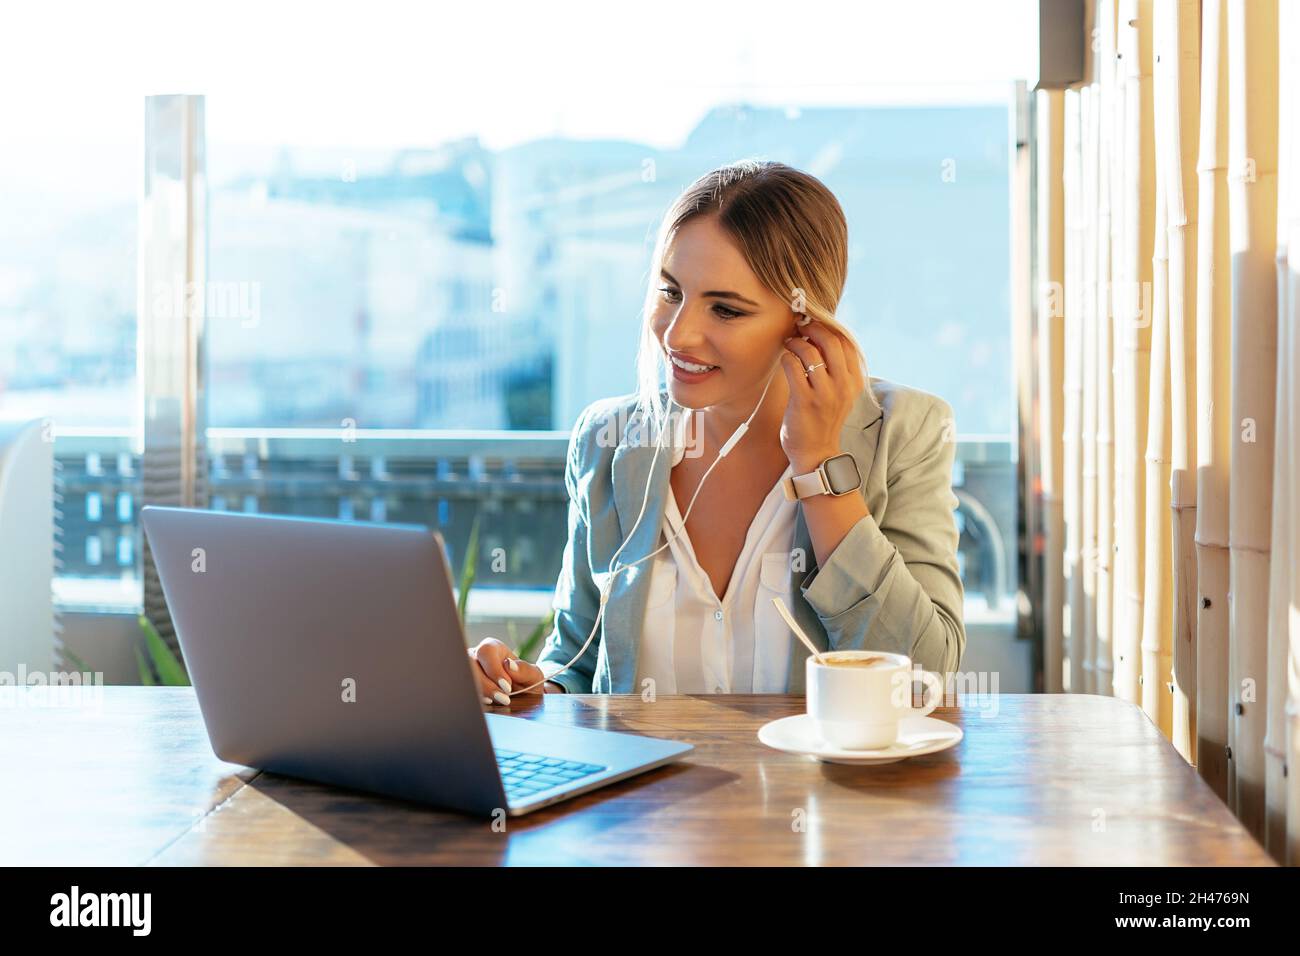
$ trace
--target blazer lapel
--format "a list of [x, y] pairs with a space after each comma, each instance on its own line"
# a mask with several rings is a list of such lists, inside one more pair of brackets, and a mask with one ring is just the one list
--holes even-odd
[[[654, 551], [660, 536], [673, 452], [667, 438], [656, 462], [653, 436], [640, 423], [640, 416], [635, 411], [629, 415], [611, 463], [615, 505], [620, 531], [620, 540], [626, 542], [618, 556], [618, 568], [630, 564]], [[603, 663], [605, 689], [613, 693], [630, 693], [634, 691], [637, 642], [640, 638], [652, 561], [653, 557], [618, 574], [611, 589], [602, 622], [605, 652]], [[645, 512], [641, 514], [643, 495], [645, 499]]]

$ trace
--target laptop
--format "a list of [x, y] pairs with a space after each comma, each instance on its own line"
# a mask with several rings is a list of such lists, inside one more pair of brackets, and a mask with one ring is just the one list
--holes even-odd
[[560, 726], [484, 711], [460, 623], [442, 536], [423, 527], [146, 506], [139, 512], [213, 750], [220, 759], [299, 778], [402, 798], [479, 815], [520, 815], [666, 764], [695, 749], [686, 743], [617, 732]]

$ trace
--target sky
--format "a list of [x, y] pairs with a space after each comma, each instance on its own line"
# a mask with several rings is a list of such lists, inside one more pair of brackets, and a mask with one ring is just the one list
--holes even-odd
[[884, 0], [721, 3], [681, 2], [430, 3], [242, 0], [98, 3], [51, 0], [8, 5], [0, 38], [0, 191], [100, 189], [138, 176], [144, 95], [162, 93], [205, 94], [209, 150], [219, 145], [367, 148], [426, 147], [474, 134], [491, 150], [546, 136], [631, 139], [658, 147], [673, 147], [719, 101], [810, 105], [1004, 102], [1010, 82], [1032, 71], [1034, 25], [1032, 0]]

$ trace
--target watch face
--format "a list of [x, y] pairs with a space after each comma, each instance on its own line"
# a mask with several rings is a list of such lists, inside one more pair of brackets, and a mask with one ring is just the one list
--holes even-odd
[[829, 459], [824, 463], [824, 469], [832, 494], [839, 495], [855, 490], [860, 486], [861, 478], [856, 463], [851, 454], [845, 453]]

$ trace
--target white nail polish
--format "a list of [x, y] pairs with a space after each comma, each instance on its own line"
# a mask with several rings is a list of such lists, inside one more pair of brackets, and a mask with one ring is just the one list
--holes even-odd
[[492, 704], [492, 700], [487, 697], [482, 697], [481, 700], [484, 706], [489, 706]]
[[499, 692], [495, 692], [493, 696], [497, 703], [503, 705], [509, 705], [510, 699], [505, 693]]
[[497, 683], [505, 693], [509, 693], [512, 689], [511, 682], [505, 678], [500, 678]]
[[518, 660], [514, 658], [510, 658], [507, 662], [509, 667], [513, 672], [517, 672], [519, 669], [519, 664]]

